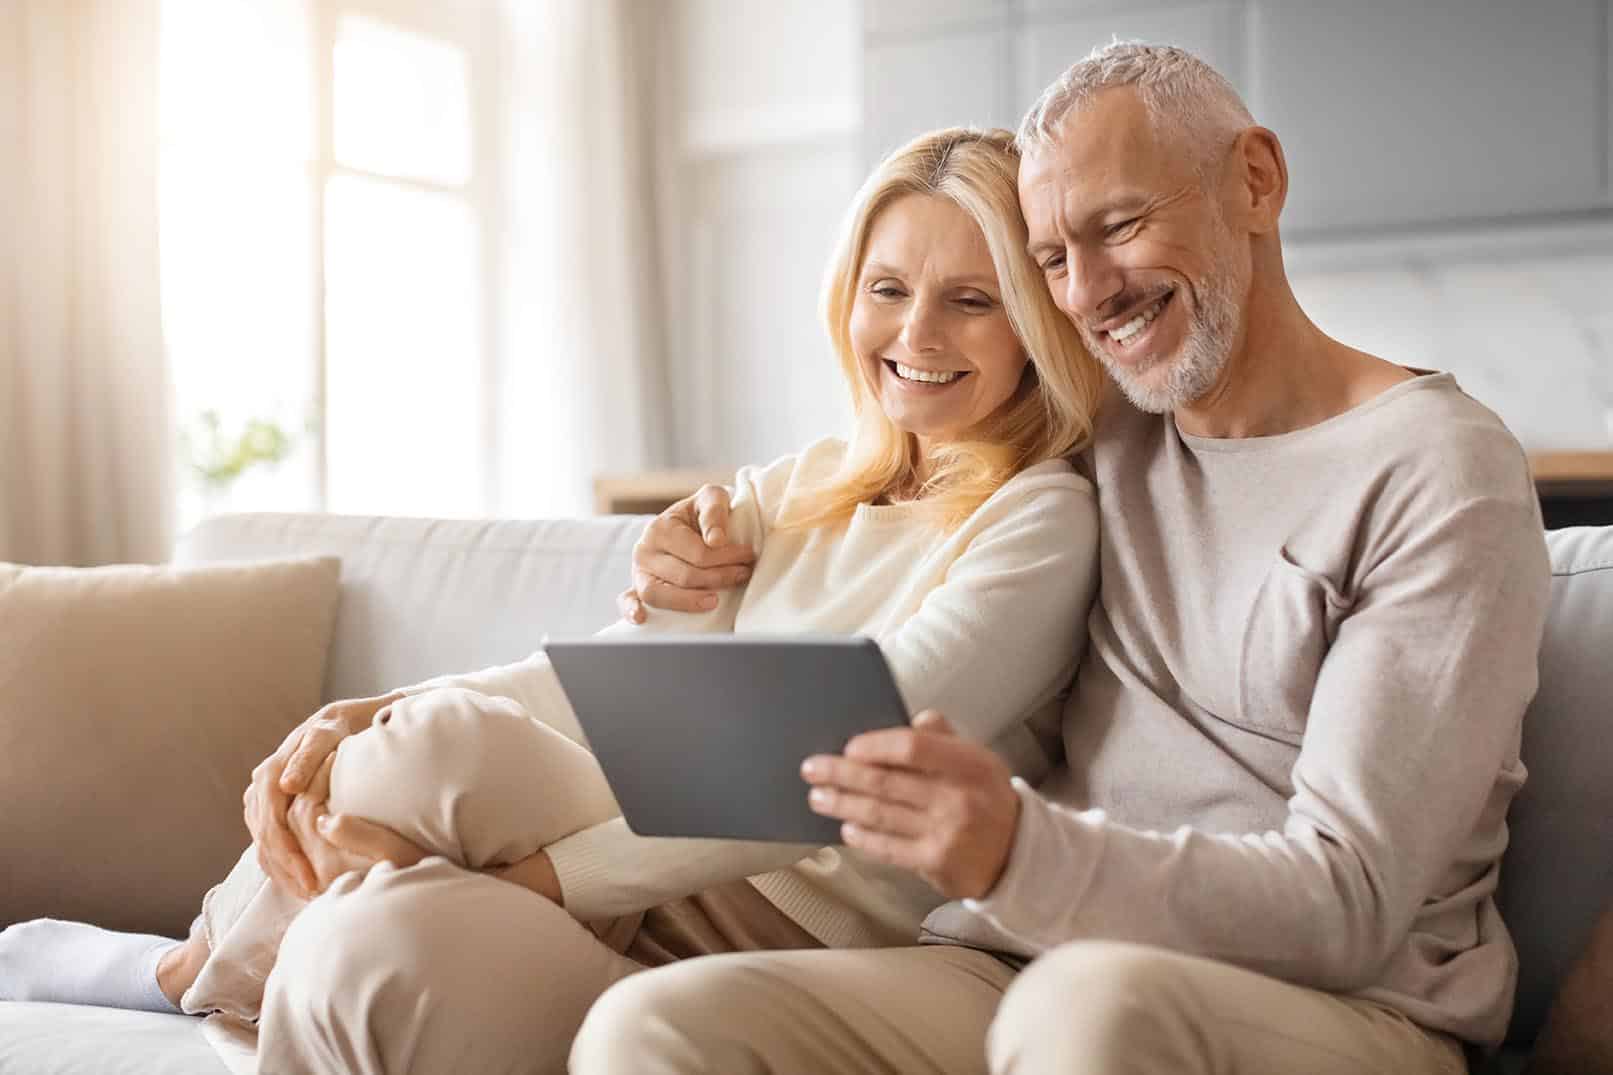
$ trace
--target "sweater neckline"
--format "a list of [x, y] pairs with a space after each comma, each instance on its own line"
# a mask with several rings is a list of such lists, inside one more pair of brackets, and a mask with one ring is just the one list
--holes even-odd
[[1166, 417], [1170, 427], [1182, 442], [1196, 452], [1232, 453], [1271, 450], [1289, 446], [1349, 424], [1416, 391], [1455, 386], [1455, 378], [1450, 372], [1415, 371], [1418, 375], [1394, 385], [1350, 409], [1313, 425], [1279, 434], [1251, 437], [1210, 437], [1188, 434], [1180, 430], [1173, 415]]

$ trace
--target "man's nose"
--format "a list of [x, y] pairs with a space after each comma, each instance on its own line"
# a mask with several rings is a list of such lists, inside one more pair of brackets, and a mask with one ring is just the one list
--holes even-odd
[[1072, 251], [1068, 255], [1065, 284], [1059, 305], [1067, 314], [1090, 320], [1100, 319], [1103, 306], [1124, 288], [1122, 275], [1111, 259], [1100, 253]]
[[901, 342], [908, 352], [913, 354], [942, 350], [944, 334], [941, 323], [941, 313], [932, 302], [920, 300], [910, 304], [901, 332]]

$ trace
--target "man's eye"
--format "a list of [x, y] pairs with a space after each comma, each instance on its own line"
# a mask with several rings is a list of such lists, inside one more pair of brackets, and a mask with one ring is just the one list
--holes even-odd
[[1105, 230], [1106, 236], [1113, 237], [1133, 227], [1140, 221], [1140, 217], [1133, 217], [1109, 226]]

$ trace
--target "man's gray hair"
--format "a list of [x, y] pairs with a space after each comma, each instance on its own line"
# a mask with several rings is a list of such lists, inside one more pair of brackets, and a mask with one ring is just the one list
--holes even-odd
[[1016, 136], [1016, 147], [1026, 156], [1054, 145], [1062, 122], [1069, 113], [1087, 105], [1100, 91], [1130, 85], [1137, 89], [1158, 132], [1180, 136], [1194, 155], [1194, 170], [1206, 181], [1212, 166], [1238, 131], [1254, 124], [1253, 117], [1232, 84], [1203, 60], [1178, 47], [1117, 41], [1094, 50], [1051, 83], [1023, 119]]

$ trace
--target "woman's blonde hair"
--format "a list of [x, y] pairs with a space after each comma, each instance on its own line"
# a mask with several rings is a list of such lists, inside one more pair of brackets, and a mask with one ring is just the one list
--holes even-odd
[[886, 416], [851, 344], [850, 323], [868, 238], [875, 218], [894, 201], [911, 194], [945, 197], [963, 209], [979, 226], [988, 244], [1008, 318], [1029, 359], [1019, 387], [1005, 406], [957, 440], [930, 445], [927, 477], [918, 493], [948, 529], [961, 523], [1010, 478], [1029, 466], [1073, 453], [1089, 440], [1104, 374], [1052, 300], [1039, 269], [1026, 250], [1027, 234], [1017, 199], [1018, 154], [1009, 131], [950, 128], [925, 134], [892, 153], [875, 169], [853, 200], [825, 276], [821, 311], [853, 398], [855, 424], [848, 450], [838, 472], [795, 504], [785, 525], [823, 525], [849, 518], [857, 506], [912, 488], [918, 474], [918, 441]]

